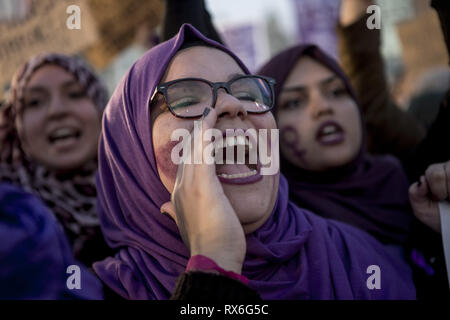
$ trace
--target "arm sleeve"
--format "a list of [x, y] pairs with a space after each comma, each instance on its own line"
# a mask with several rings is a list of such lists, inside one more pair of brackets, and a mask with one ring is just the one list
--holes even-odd
[[174, 36], [178, 33], [179, 29], [183, 23], [190, 23], [203, 34], [208, 38], [209, 38], [223, 44], [221, 39], [212, 22], [211, 17], [205, 6], [204, 0], [185, 0], [181, 1], [177, 0], [166, 0], [165, 13], [163, 22], [162, 41], [166, 41]]
[[177, 280], [176, 288], [170, 300], [196, 301], [203, 302], [236, 301], [248, 302], [255, 301], [260, 301], [261, 299], [258, 293], [239, 281], [222, 275], [204, 272], [185, 272]]
[[370, 31], [365, 24], [369, 16], [366, 14], [349, 26], [344, 27], [338, 26], [339, 50], [342, 66], [349, 78], [360, 102], [367, 130], [367, 140], [369, 152], [377, 154], [392, 154], [403, 159], [409, 150], [417, 145], [425, 137], [425, 130], [413, 116], [398, 108], [391, 98], [384, 70], [383, 58], [380, 51], [381, 41], [380, 31], [376, 29]]

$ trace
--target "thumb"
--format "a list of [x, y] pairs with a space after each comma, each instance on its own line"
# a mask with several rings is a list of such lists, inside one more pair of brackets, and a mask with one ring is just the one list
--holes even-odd
[[206, 108], [204, 111], [202, 118], [202, 127], [203, 131], [207, 130], [208, 129], [214, 128], [215, 125], [217, 121], [218, 116], [216, 110], [213, 108]]
[[409, 197], [412, 204], [418, 204], [427, 202], [429, 200], [427, 196], [428, 192], [429, 192], [427, 183], [424, 176], [420, 176], [419, 182], [417, 182], [411, 185], [409, 189]]
[[178, 225], [177, 220], [175, 208], [172, 202], [170, 201], [168, 201], [161, 206], [160, 211], [161, 213], [170, 216]]

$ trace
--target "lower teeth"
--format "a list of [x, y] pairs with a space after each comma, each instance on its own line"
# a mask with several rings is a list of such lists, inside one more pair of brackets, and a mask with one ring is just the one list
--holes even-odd
[[257, 174], [257, 172], [256, 170], [252, 170], [252, 171], [244, 173], [234, 174], [228, 174], [222, 173], [224, 174], [218, 174], [219, 177], [230, 179], [238, 178], [242, 178], [252, 176]]

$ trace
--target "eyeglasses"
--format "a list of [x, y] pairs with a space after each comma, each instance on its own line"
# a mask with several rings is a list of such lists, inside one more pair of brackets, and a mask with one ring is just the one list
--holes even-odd
[[170, 81], [157, 86], [151, 100], [151, 102], [157, 93], [161, 93], [164, 97], [169, 109], [174, 116], [181, 118], [196, 118], [202, 116], [206, 107], [214, 108], [217, 98], [217, 92], [220, 88], [224, 88], [227, 93], [240, 100], [245, 109], [249, 113], [258, 114], [270, 111], [274, 105], [274, 90], [275, 80], [267, 77], [254, 75], [243, 75], [234, 78], [227, 82], [211, 82], [207, 80], [199, 78], [186, 78]]

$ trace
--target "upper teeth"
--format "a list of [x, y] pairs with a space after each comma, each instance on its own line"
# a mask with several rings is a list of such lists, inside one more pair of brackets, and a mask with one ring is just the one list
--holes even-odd
[[336, 127], [332, 125], [328, 125], [330, 126], [327, 126], [321, 131], [325, 134], [329, 134], [333, 133], [337, 131]]
[[54, 131], [51, 136], [53, 138], [60, 138], [72, 135], [74, 135], [76, 131], [74, 129], [70, 128], [61, 128]]
[[[226, 137], [226, 138], [222, 145], [220, 145], [220, 147], [224, 148], [228, 147], [241, 146], [248, 146], [250, 150], [254, 148], [253, 147], [248, 137], [244, 136], [240, 135], [242, 136], [236, 136]], [[219, 146], [219, 145], [217, 146], [218, 148]]]

